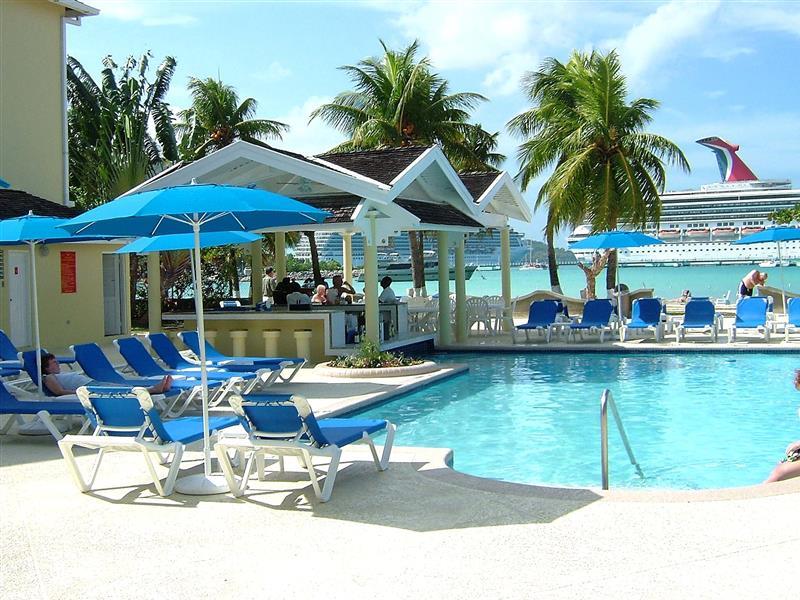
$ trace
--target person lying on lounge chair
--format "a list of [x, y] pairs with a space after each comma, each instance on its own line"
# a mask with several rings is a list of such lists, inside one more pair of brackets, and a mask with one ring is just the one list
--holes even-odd
[[[774, 469], [764, 483], [784, 480], [800, 476], [800, 439], [790, 444], [786, 450], [786, 455]], [[800, 370], [796, 370], [795, 375], [794, 384], [796, 389], [800, 390]]]
[[[77, 388], [90, 384], [93, 380], [82, 373], [75, 372], [61, 373], [60, 366], [54, 354], [47, 353], [42, 355], [42, 383], [53, 396], [61, 396], [72, 395], [76, 393]], [[168, 374], [158, 383], [148, 388], [148, 392], [152, 394], [163, 394], [169, 390], [172, 386], [172, 377]]]

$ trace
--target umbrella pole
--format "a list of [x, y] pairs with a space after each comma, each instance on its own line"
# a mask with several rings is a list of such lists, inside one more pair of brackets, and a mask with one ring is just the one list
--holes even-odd
[[30, 254], [32, 286], [33, 317], [35, 345], [36, 349], [37, 383], [39, 395], [43, 396], [41, 343], [40, 338], [39, 320], [38, 299], [38, 289], [36, 272], [35, 243], [33, 240], [28, 242]]
[[783, 307], [784, 315], [788, 315], [787, 310], [787, 305], [784, 278], [784, 271], [782, 261], [781, 252], [780, 241], [777, 241], [777, 246], [778, 264], [780, 268], [781, 284]]
[[180, 493], [190, 495], [208, 495], [225, 493], [231, 490], [221, 475], [211, 476], [211, 467], [209, 422], [208, 399], [208, 387], [202, 286], [202, 274], [200, 258], [200, 226], [198, 215], [195, 213], [193, 225], [194, 241], [193, 264], [195, 303], [198, 335], [200, 348], [201, 391], [202, 403], [204, 471], [202, 475], [193, 475], [185, 477], [178, 481], [175, 488]]
[[621, 299], [621, 283], [619, 277], [619, 264], [620, 258], [618, 249], [615, 249], [616, 254], [615, 258], [616, 258], [615, 266], [616, 272], [617, 303], [618, 315], [618, 326], [619, 330], [618, 332], [621, 342], [622, 336], [622, 328]]

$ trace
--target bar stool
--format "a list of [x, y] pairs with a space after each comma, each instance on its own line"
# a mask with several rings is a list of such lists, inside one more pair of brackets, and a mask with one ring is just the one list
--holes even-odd
[[262, 336], [264, 341], [265, 355], [267, 357], [274, 357], [278, 356], [278, 341], [281, 335], [281, 331], [274, 329], [267, 329], [262, 332]]
[[230, 334], [232, 341], [232, 354], [235, 356], [246, 356], [246, 342], [248, 331], [246, 330], [231, 330]]
[[311, 346], [312, 330], [303, 329], [301, 330], [295, 330], [293, 334], [296, 342], [297, 352], [297, 356], [306, 359], [307, 361], [311, 361]]

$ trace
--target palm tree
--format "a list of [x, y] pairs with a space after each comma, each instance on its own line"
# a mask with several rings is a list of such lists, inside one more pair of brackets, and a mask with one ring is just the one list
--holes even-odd
[[[342, 151], [420, 145], [440, 144], [445, 154], [453, 163], [474, 169], [476, 164], [484, 164], [477, 152], [482, 147], [474, 141], [479, 140], [488, 153], [493, 153], [492, 136], [469, 122], [470, 111], [487, 98], [479, 94], [470, 92], [450, 93], [448, 81], [432, 71], [428, 58], [417, 59], [418, 41], [399, 51], [390, 50], [382, 40], [383, 56], [364, 59], [356, 65], [347, 65], [340, 68], [349, 75], [354, 86], [353, 90], [340, 93], [332, 101], [317, 108], [310, 116], [310, 122], [318, 117], [348, 136], [348, 140], [331, 150]], [[419, 288], [425, 286], [421, 232], [409, 232], [414, 287]], [[493, 160], [493, 155], [486, 154], [487, 160]]]
[[[589, 221], [594, 231], [616, 229], [619, 223], [639, 229], [660, 220], [661, 196], [666, 184], [665, 161], [689, 172], [689, 164], [679, 147], [664, 137], [643, 131], [652, 119], [651, 112], [660, 105], [655, 99], [641, 98], [628, 102], [626, 82], [617, 53], [611, 50], [606, 54], [595, 52], [588, 54], [575, 52], [566, 65], [552, 58], [544, 63], [539, 71], [527, 74], [523, 82], [524, 92], [538, 105], [515, 118], [508, 124], [511, 131], [527, 138], [520, 147], [521, 179], [524, 187], [547, 167], [554, 166], [554, 171], [539, 191], [536, 206], [548, 205], [546, 232], [551, 236], [560, 226]], [[615, 250], [609, 255], [606, 288], [614, 289], [617, 255]], [[552, 238], [548, 237], [549, 259]]]
[[[88, 209], [121, 195], [156, 173], [166, 162], [177, 160], [177, 147], [170, 108], [165, 99], [176, 65], [175, 58], [167, 56], [158, 67], [151, 82], [146, 76], [152, 56], [148, 51], [138, 61], [130, 56], [121, 67], [109, 56], [104, 57], [99, 86], [78, 60], [70, 56], [67, 61], [69, 175], [70, 193], [78, 206]], [[136, 306], [137, 258], [136, 254], [130, 256], [130, 289], [131, 305]], [[151, 126], [156, 136], [150, 134]]]
[[[67, 73], [70, 185], [71, 195], [79, 206], [89, 209], [125, 192], [157, 172], [165, 162], [177, 160], [177, 147], [170, 108], [165, 99], [176, 65], [175, 58], [167, 56], [156, 70], [153, 81], [148, 81], [147, 74], [151, 54], [146, 52], [139, 60], [129, 57], [121, 67], [109, 56], [104, 58], [100, 86], [95, 82], [78, 60], [72, 57], [67, 59]], [[155, 138], [150, 133], [151, 126], [155, 133]]]
[[253, 141], [275, 138], [280, 139], [289, 128], [287, 124], [267, 119], [256, 119], [257, 101], [249, 97], [240, 102], [237, 92], [233, 87], [213, 78], [200, 79], [191, 77], [188, 86], [192, 96], [192, 106], [179, 112], [177, 130], [180, 135], [180, 152], [183, 157], [190, 160], [202, 157], [208, 152], [227, 146], [237, 139]]

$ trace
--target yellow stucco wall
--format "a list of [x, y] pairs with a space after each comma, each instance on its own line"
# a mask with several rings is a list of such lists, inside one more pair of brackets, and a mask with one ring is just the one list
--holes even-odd
[[61, 16], [65, 13], [63, 8], [44, 0], [0, 0], [0, 176], [14, 187], [55, 202], [64, 203], [64, 197], [62, 71]]
[[[94, 341], [101, 342], [105, 339], [104, 320], [103, 271], [102, 255], [119, 249], [119, 245], [103, 244], [53, 244], [47, 246], [46, 255], [37, 247], [36, 260], [41, 338], [43, 347], [56, 350], [66, 349], [71, 344]], [[61, 251], [76, 251], [76, 271], [77, 293], [61, 294]], [[7, 329], [9, 316], [7, 290], [4, 285], [2, 296], [2, 310], [0, 316], [0, 328]], [[128, 256], [124, 255], [123, 268], [123, 289], [128, 290]], [[130, 316], [123, 323], [123, 336], [130, 333]], [[123, 295], [126, 315], [130, 315], [129, 297], [127, 293]], [[26, 246], [16, 247], [6, 247], [5, 251], [12, 250], [28, 251]]]

